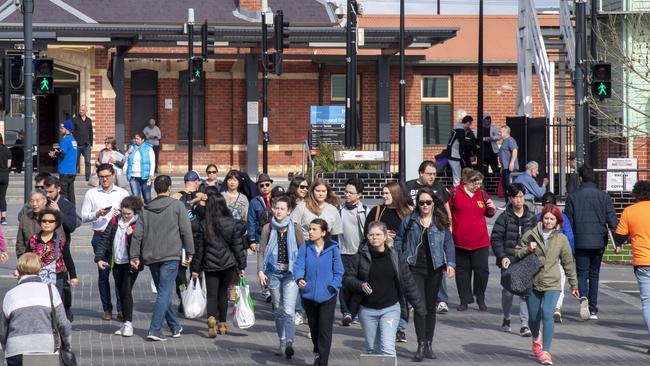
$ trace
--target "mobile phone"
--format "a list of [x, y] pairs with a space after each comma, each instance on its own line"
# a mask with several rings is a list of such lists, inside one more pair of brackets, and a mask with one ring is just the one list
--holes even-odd
[[109, 206], [102, 209], [103, 210], [111, 210], [112, 208], [112, 206]]

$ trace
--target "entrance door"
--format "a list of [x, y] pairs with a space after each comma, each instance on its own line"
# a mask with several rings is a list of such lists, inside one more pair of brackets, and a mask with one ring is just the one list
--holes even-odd
[[60, 137], [59, 130], [59, 126], [64, 120], [73, 118], [74, 111], [78, 110], [78, 87], [56, 87], [56, 81], [55, 84], [54, 93], [44, 96], [38, 98], [39, 107], [37, 116], [38, 122], [38, 172], [56, 172], [56, 160], [49, 157], [48, 154], [54, 144], [59, 142]]

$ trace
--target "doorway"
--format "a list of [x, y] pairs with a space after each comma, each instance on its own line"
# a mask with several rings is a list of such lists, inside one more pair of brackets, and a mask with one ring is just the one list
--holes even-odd
[[57, 167], [56, 160], [49, 157], [48, 152], [52, 149], [53, 145], [59, 143], [59, 126], [65, 119], [72, 119], [74, 115], [74, 111], [78, 110], [78, 87], [72, 86], [65, 86], [57, 87], [57, 82], [55, 81], [54, 93], [38, 97], [38, 104], [39, 106], [37, 116], [38, 125], [37, 132], [37, 153], [38, 171], [54, 173]]

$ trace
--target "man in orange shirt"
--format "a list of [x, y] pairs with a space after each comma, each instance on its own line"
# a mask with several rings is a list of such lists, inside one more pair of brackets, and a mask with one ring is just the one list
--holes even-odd
[[[625, 207], [616, 230], [616, 254], [620, 253], [622, 244], [628, 240], [631, 242], [632, 248], [634, 272], [639, 286], [644, 318], [650, 336], [650, 225], [648, 225], [648, 217], [650, 217], [650, 181], [638, 181], [633, 188], [633, 193], [638, 202], [626, 208]], [[650, 354], [650, 347], [646, 353]]]

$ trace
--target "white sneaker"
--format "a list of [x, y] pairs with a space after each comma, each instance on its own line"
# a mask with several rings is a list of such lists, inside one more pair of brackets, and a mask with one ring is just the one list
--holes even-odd
[[131, 323], [129, 322], [125, 322], [123, 327], [123, 331], [122, 336], [127, 337], [132, 337], [133, 335], [133, 327]]
[[597, 314], [593, 313], [591, 313], [589, 317], [590, 320], [598, 320], [598, 318]]
[[446, 302], [443, 301], [439, 303], [436, 309], [436, 312], [440, 314], [447, 313], [449, 310], [448, 306]]
[[580, 316], [583, 321], [589, 320], [590, 318], [589, 303], [588, 299], [585, 297], [581, 297], [580, 300]]
[[125, 327], [123, 324], [118, 330], [113, 333], [116, 335], [123, 336], [123, 335], [125, 331]]
[[294, 318], [295, 325], [298, 326], [304, 324], [303, 316], [300, 314], [296, 314]]

